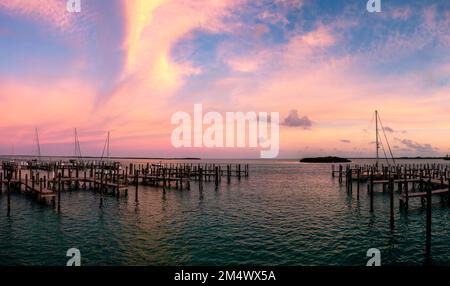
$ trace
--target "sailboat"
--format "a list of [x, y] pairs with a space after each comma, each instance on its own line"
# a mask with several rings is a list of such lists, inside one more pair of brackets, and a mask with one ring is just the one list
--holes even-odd
[[101, 159], [100, 157], [100, 162], [105, 162], [102, 164], [104, 164], [103, 168], [106, 169], [116, 170], [117, 169], [121, 170], [122, 168], [120, 162], [111, 161], [110, 154], [110, 132], [108, 131], [107, 137], [105, 141], [105, 144], [103, 149]]
[[70, 163], [73, 165], [77, 165], [79, 166], [84, 164], [81, 151], [80, 144], [78, 136], [77, 128], [75, 128], [74, 131], [74, 148], [73, 159], [70, 159], [69, 162]]
[[[392, 161], [393, 165], [395, 165], [395, 159], [388, 140], [387, 137], [384, 126], [383, 125], [380, 118], [379, 113], [376, 109], [375, 111], [375, 118], [376, 134], [375, 138], [376, 152], [376, 161], [375, 165], [377, 169], [379, 168], [380, 156], [380, 149], [382, 150], [388, 166], [390, 165], [390, 162], [388, 157], [386, 151], [389, 151], [390, 158]], [[382, 138], [380, 135], [380, 128], [381, 130], [383, 135], [387, 146], [387, 150], [385, 149], [383, 144], [382, 142]]]
[[38, 128], [35, 128], [35, 142], [34, 142], [36, 145], [36, 157], [26, 163], [31, 169], [37, 169], [42, 164], [41, 159], [41, 150], [40, 145]]

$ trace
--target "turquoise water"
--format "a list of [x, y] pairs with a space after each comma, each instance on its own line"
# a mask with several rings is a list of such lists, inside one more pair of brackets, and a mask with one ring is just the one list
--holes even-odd
[[[65, 255], [67, 250], [74, 247], [81, 250], [82, 265], [304, 265], [366, 265], [366, 250], [373, 247], [380, 248], [382, 265], [420, 265], [424, 263], [425, 235], [425, 211], [418, 202], [411, 205], [408, 214], [399, 212], [397, 197], [395, 211], [395, 229], [392, 233], [389, 227], [389, 196], [381, 193], [375, 194], [375, 213], [370, 215], [366, 188], [361, 188], [360, 200], [356, 200], [356, 187], [352, 196], [347, 195], [345, 186], [340, 186], [337, 179], [332, 179], [330, 174], [331, 168], [329, 164], [301, 164], [295, 161], [273, 160], [275, 161], [232, 161], [250, 164], [250, 177], [239, 180], [233, 178], [230, 185], [224, 179], [217, 190], [212, 182], [206, 184], [202, 194], [195, 183], [190, 191], [167, 190], [164, 195], [161, 189], [150, 187], [140, 187], [139, 203], [135, 204], [134, 191], [130, 190], [127, 198], [106, 197], [103, 208], [99, 209], [99, 195], [89, 191], [66, 192], [62, 194], [62, 213], [58, 214], [52, 207], [40, 205], [20, 194], [12, 194], [12, 211], [10, 219], [6, 217], [6, 194], [0, 195], [0, 265], [64, 265], [68, 259]], [[432, 255], [433, 263], [439, 265], [450, 265], [450, 236], [449, 209], [441, 205], [437, 197], [433, 205], [433, 228]], [[368, 163], [360, 159], [354, 163]]]

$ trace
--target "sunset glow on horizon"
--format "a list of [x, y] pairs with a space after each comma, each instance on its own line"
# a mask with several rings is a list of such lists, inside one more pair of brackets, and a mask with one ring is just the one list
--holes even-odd
[[66, 12], [66, 0], [0, 0], [0, 155], [17, 154], [34, 154], [35, 127], [39, 132], [42, 155], [73, 155], [74, 128], [77, 128], [83, 155], [100, 157], [108, 130], [111, 132], [111, 156], [231, 158], [259, 158], [259, 150], [248, 148], [174, 148], [171, 143], [171, 115], [180, 110], [192, 114], [194, 104], [201, 103], [206, 111], [229, 112], [280, 112], [280, 158], [297, 158], [305, 156], [336, 155], [355, 157], [374, 156], [374, 111], [378, 110], [395, 156], [445, 156], [450, 151], [450, 1], [436, 1], [432, 6], [422, 1], [383, 1], [382, 13], [367, 13], [365, 1], [268, 0], [264, 1], [232, 0], [191, 1], [175, 0], [83, 0], [81, 13]]

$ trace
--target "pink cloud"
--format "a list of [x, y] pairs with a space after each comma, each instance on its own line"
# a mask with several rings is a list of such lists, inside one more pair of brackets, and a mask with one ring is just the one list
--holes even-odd
[[[81, 82], [74, 80], [66, 80], [46, 82], [22, 79], [18, 80], [1, 79], [0, 90], [0, 98], [2, 105], [9, 107], [2, 110], [1, 117], [0, 126], [17, 125], [27, 125], [31, 126], [36, 123], [55, 126], [59, 126], [81, 120], [78, 115], [81, 110], [88, 110], [93, 106], [94, 92], [91, 88]], [[63, 95], [64, 100], [60, 100]]]
[[0, 9], [2, 9], [12, 13], [31, 18], [38, 21], [42, 21], [48, 23], [61, 30], [66, 30], [70, 26], [71, 22], [71, 16], [66, 10], [66, 1], [58, 0], [31, 0], [27, 1], [19, 0], [9, 0], [0, 2]]
[[107, 131], [111, 131], [115, 155], [126, 155], [125, 150], [140, 150], [142, 155], [144, 150], [164, 148], [170, 144], [170, 115], [165, 107], [166, 101], [156, 102], [145, 92], [135, 94], [131, 97], [126, 95], [132, 90], [128, 87], [122, 91], [127, 93], [99, 105], [96, 104], [96, 93], [91, 84], [77, 80], [64, 80], [60, 79], [50, 82], [37, 81], [30, 79], [23, 79], [19, 81], [12, 79], [0, 79], [0, 101], [5, 108], [0, 115], [0, 129], [2, 133], [0, 140], [0, 146], [9, 146], [16, 143], [18, 152], [29, 154], [33, 143], [35, 126], [39, 128], [44, 154], [70, 155], [73, 139], [73, 130], [77, 127], [84, 154], [98, 155], [102, 148]]
[[424, 31], [430, 39], [437, 39], [440, 43], [450, 47], [450, 36], [449, 32], [450, 22], [450, 12], [445, 12], [442, 20], [437, 17], [437, 10], [436, 6], [430, 6], [425, 9], [422, 13]]
[[327, 27], [321, 25], [317, 29], [306, 34], [307, 35], [300, 36], [301, 41], [302, 41], [306, 44], [313, 47], [327, 47], [332, 45], [335, 44], [336, 40], [332, 33], [331, 32]]
[[389, 10], [390, 15], [393, 19], [400, 20], [404, 21], [409, 19], [412, 15], [412, 9], [408, 6], [403, 6], [405, 7], [395, 8]]
[[[379, 76], [376, 81], [364, 71], [364, 65], [380, 56], [401, 56], [407, 50], [419, 49], [428, 43], [427, 36], [449, 39], [445, 23], [437, 18], [432, 9], [422, 14], [424, 25], [412, 36], [393, 33], [386, 41], [379, 42], [369, 49], [375, 53], [358, 53], [339, 56], [328, 52], [342, 40], [340, 31], [355, 26], [356, 20], [339, 20], [329, 25], [319, 24], [316, 29], [306, 32], [296, 29], [290, 36], [288, 43], [268, 47], [256, 44], [253, 50], [243, 50], [228, 42], [219, 48], [219, 56], [232, 70], [230, 76], [206, 82], [208, 86], [193, 93], [183, 90], [183, 100], [175, 102], [172, 97], [181, 90], [189, 77], [205, 72], [188, 60], [175, 61], [172, 54], [176, 44], [191, 37], [193, 31], [201, 30], [209, 33], [230, 32], [255, 42], [268, 31], [265, 25], [247, 26], [238, 20], [231, 26], [224, 20], [232, 15], [232, 9], [241, 2], [229, 1], [138, 1], [124, 1], [125, 15], [125, 36], [122, 47], [125, 54], [125, 65], [120, 79], [108, 100], [98, 101], [95, 84], [61, 77], [52, 82], [39, 82], [35, 79], [0, 80], [0, 100], [7, 108], [0, 114], [1, 146], [10, 145], [11, 138], [30, 141], [34, 125], [44, 126], [41, 132], [44, 144], [71, 144], [73, 127], [78, 127], [80, 135], [92, 150], [101, 149], [106, 131], [111, 129], [116, 154], [148, 154], [152, 152], [163, 155], [178, 154], [202, 155], [206, 153], [217, 156], [218, 152], [228, 155], [238, 154], [235, 150], [223, 153], [217, 150], [175, 150], [170, 147], [170, 114], [180, 110], [191, 111], [191, 101], [199, 99], [208, 108], [220, 111], [278, 111], [284, 115], [296, 107], [315, 122], [308, 134], [282, 127], [281, 141], [283, 152], [292, 154], [301, 147], [312, 146], [326, 150], [330, 143], [345, 138], [360, 138], [358, 131], [368, 127], [372, 110], [379, 108], [382, 112], [383, 120], [401, 130], [413, 125], [418, 131], [412, 130], [407, 132], [417, 143], [428, 137], [450, 141], [448, 133], [450, 119], [445, 107], [450, 105], [448, 86], [429, 91], [423, 89], [421, 76], [412, 74], [390, 77]], [[2, 9], [51, 23], [60, 29], [69, 28], [71, 20], [55, 14], [57, 1], [46, 1], [47, 10], [37, 6], [35, 11], [17, 0], [0, 5]], [[278, 15], [270, 15], [268, 11], [264, 16], [269, 21], [285, 21]], [[392, 14], [399, 19], [410, 17], [408, 13], [397, 11]], [[449, 67], [438, 69], [437, 74], [448, 74]], [[70, 67], [81, 71], [86, 63], [80, 60], [79, 66]], [[366, 143], [352, 139], [352, 146]], [[250, 73], [245, 76], [232, 72]]]
[[268, 10], [263, 10], [258, 16], [258, 18], [271, 24], [277, 24], [282, 23], [280, 24], [286, 25], [290, 22], [288, 20], [285, 16], [284, 13], [279, 13]]
[[[161, 85], [167, 84], [169, 87], [177, 84], [180, 78], [199, 71], [192, 68], [189, 63], [175, 63], [170, 56], [171, 48], [181, 39], [196, 29], [202, 29], [210, 32], [223, 31], [229, 29], [222, 21], [223, 17], [230, 15], [228, 10], [240, 1], [167, 1], [163, 0], [155, 1], [138, 0], [133, 2], [128, 1], [124, 3], [126, 14], [126, 37], [124, 47], [127, 55], [126, 64], [126, 74], [145, 72], [151, 78], [155, 77]], [[156, 66], [155, 71], [149, 70], [148, 66]]]
[[[443, 109], [450, 104], [448, 87], [435, 90], [423, 90], [423, 80], [419, 80], [420, 75], [406, 74], [395, 76], [378, 76], [376, 81], [361, 63], [365, 63], [368, 59], [366, 53], [337, 56], [326, 51], [338, 43], [339, 35], [335, 36], [335, 26], [320, 26], [315, 30], [292, 37], [288, 43], [283, 45], [240, 53], [237, 57], [232, 57], [235, 50], [230, 43], [226, 42], [222, 58], [232, 58], [226, 62], [234, 71], [250, 71], [255, 72], [250, 78], [234, 75], [218, 79], [204, 94], [196, 95], [202, 98], [209, 98], [203, 103], [214, 110], [224, 110], [222, 98], [208, 97], [208, 94], [227, 94], [226, 103], [234, 110], [278, 111], [284, 115], [295, 105], [316, 122], [307, 134], [282, 128], [281, 139], [283, 152], [293, 153], [297, 149], [307, 146], [316, 146], [323, 149], [331, 142], [345, 138], [356, 138], [348, 148], [342, 151], [348, 151], [358, 145], [369, 155], [373, 150], [365, 147], [371, 138], [370, 134], [364, 138], [357, 132], [368, 127], [373, 110], [378, 109], [382, 112], [385, 123], [393, 124], [403, 130], [413, 125], [418, 131], [407, 131], [419, 142], [429, 134], [434, 134], [436, 129], [443, 133], [447, 133], [450, 117]], [[390, 48], [386, 46], [383, 51], [403, 45], [413, 45], [422, 37], [414, 38], [412, 43], [394, 33]], [[447, 66], [435, 72], [439, 74], [446, 74]], [[443, 143], [433, 142], [437, 147], [442, 147]], [[423, 118], [431, 118], [425, 123]], [[419, 101], [421, 108], [416, 109]], [[450, 135], [445, 135], [448, 140]]]
[[247, 58], [243, 57], [245, 58], [237, 58], [231, 59], [227, 62], [231, 69], [235, 71], [242, 72], [252, 72], [258, 70], [259, 65], [258, 60], [257, 58]]

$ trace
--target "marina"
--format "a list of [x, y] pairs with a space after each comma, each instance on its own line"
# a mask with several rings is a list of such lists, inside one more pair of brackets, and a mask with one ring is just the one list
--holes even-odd
[[[0, 1], [0, 101], [3, 108], [0, 114], [0, 267], [29, 266], [141, 266], [147, 280], [212, 282], [219, 281], [259, 281], [271, 277], [281, 284], [291, 277], [298, 282], [311, 271], [312, 279], [334, 277], [302, 266], [326, 266], [350, 279], [355, 274], [341, 266], [450, 266], [450, 112], [450, 1], [401, 1], [365, 0], [351, 1], [263, 0], [189, 1], [175, 0], [95, 1], [75, 0], [23, 1]], [[112, 268], [112, 275], [99, 273], [98, 278], [137, 277]], [[404, 283], [415, 276], [395, 269], [394, 274]], [[38, 276], [25, 274], [29, 268], [19, 267], [13, 278]], [[410, 270], [426, 279], [441, 275]], [[380, 274], [365, 273], [365, 277], [384, 279]]]
[[2, 162], [0, 170], [0, 194], [5, 184], [8, 198], [7, 215], [10, 215], [11, 204], [9, 199], [11, 190], [33, 197], [37, 202], [50, 204], [60, 209], [61, 204], [60, 193], [66, 190], [71, 191], [83, 189], [98, 192], [102, 195], [100, 201], [100, 208], [103, 203], [103, 195], [110, 195], [118, 197], [127, 196], [129, 188], [134, 187], [137, 202], [139, 185], [147, 185], [162, 188], [163, 193], [167, 189], [190, 190], [191, 182], [198, 182], [199, 188], [203, 189], [203, 182], [213, 182], [217, 188], [224, 176], [229, 184], [232, 176], [239, 180], [243, 177], [249, 177], [249, 165], [233, 164], [227, 164], [222, 170], [222, 166], [214, 164], [197, 165], [193, 164], [130, 164], [123, 168], [119, 162], [80, 162], [73, 160], [69, 162], [40, 162], [36, 164], [29, 162], [16, 163], [15, 161], [8, 161]]
[[348, 194], [352, 195], [354, 184], [358, 200], [360, 195], [361, 184], [365, 183], [370, 202], [370, 212], [374, 213], [374, 192], [379, 191], [389, 195], [389, 206], [390, 228], [394, 230], [395, 226], [394, 208], [396, 207], [394, 197], [394, 192], [399, 193], [399, 199], [398, 206], [401, 211], [408, 211], [409, 207], [409, 203], [411, 199], [420, 199], [421, 206], [426, 208], [426, 228], [425, 255], [429, 260], [431, 253], [432, 225], [432, 196], [439, 196], [441, 204], [450, 207], [450, 165], [444, 164], [409, 164], [390, 166], [381, 166], [381, 171], [377, 165], [352, 166], [348, 165], [344, 167], [340, 164], [336, 172], [335, 165], [332, 165], [332, 175], [333, 179], [338, 173], [339, 182], [343, 183], [343, 173], [345, 173], [345, 184]]
[[[6, 210], [6, 217], [11, 220], [22, 216], [26, 213], [17, 201], [19, 197], [24, 198], [32, 204], [41, 205], [44, 211], [62, 217], [74, 211], [74, 202], [71, 193], [92, 194], [80, 201], [77, 196], [75, 202], [81, 210], [90, 205], [100, 210], [111, 208], [111, 197], [119, 204], [123, 202], [127, 205], [134, 204], [136, 208], [147, 208], [148, 196], [154, 196], [155, 192], [162, 193], [162, 205], [169, 208], [177, 202], [165, 203], [171, 193], [187, 194], [198, 193], [199, 202], [203, 205], [206, 197], [212, 194], [218, 198], [224, 190], [235, 189], [250, 183], [242, 190], [257, 197], [248, 197], [243, 201], [236, 202], [233, 193], [227, 193], [234, 205], [244, 205], [238, 212], [246, 210], [246, 203], [254, 204], [257, 210], [262, 211], [258, 198], [269, 190], [269, 198], [276, 194], [277, 198], [267, 201], [268, 216], [272, 218], [278, 201], [288, 210], [299, 205], [306, 213], [288, 212], [289, 218], [283, 217], [295, 226], [299, 219], [313, 218], [322, 212], [327, 213], [330, 205], [342, 205], [342, 196], [351, 200], [356, 199], [358, 212], [366, 212], [366, 217], [361, 222], [373, 221], [377, 216], [386, 223], [375, 228], [364, 226], [367, 232], [384, 229], [392, 239], [401, 230], [403, 217], [410, 214], [424, 221], [417, 229], [425, 232], [424, 238], [413, 243], [422, 250], [419, 256], [427, 266], [434, 261], [432, 247], [441, 244], [443, 240], [433, 239], [433, 227], [448, 223], [445, 219], [433, 220], [433, 214], [448, 210], [450, 206], [450, 166], [445, 159], [431, 160], [401, 160], [394, 157], [388, 141], [381, 140], [380, 134], [385, 132], [376, 110], [375, 148], [376, 159], [348, 159], [336, 157], [324, 157], [305, 159], [299, 161], [267, 160], [215, 160], [174, 160], [130, 159], [110, 158], [110, 132], [106, 137], [101, 158], [83, 158], [77, 131], [74, 131], [74, 154], [73, 158], [43, 157], [41, 153], [38, 130], [35, 130], [37, 156], [28, 158], [11, 156], [1, 161], [0, 176], [0, 197]], [[297, 243], [288, 243], [288, 256], [280, 256], [277, 264], [290, 263], [304, 263], [300, 260], [287, 260]], [[345, 232], [350, 222], [336, 224], [343, 234], [352, 240], [359, 239], [351, 231]], [[196, 207], [192, 205], [180, 213], [174, 213], [174, 217], [181, 216], [184, 221]], [[226, 203], [220, 209], [209, 209], [210, 214], [221, 216], [219, 210], [230, 208], [226, 202], [214, 201], [212, 205]], [[334, 193], [332, 202], [324, 203], [321, 198], [323, 191]], [[298, 231], [308, 231], [310, 225], [299, 225], [293, 240], [302, 239]], [[324, 221], [314, 221], [325, 233], [329, 232]], [[166, 259], [153, 261], [158, 265], [167, 263]], [[276, 255], [277, 251], [268, 247], [269, 255]], [[296, 171], [294, 177], [289, 175], [289, 167]], [[266, 243], [271, 238], [265, 238], [255, 243]], [[425, 210], [425, 215], [415, 213], [419, 209]], [[84, 220], [93, 220], [96, 214], [92, 214]], [[290, 201], [290, 197], [297, 197], [297, 204]], [[259, 218], [262, 214], [254, 212], [253, 217]], [[291, 226], [283, 226], [283, 232], [289, 230]], [[230, 254], [241, 256], [230, 248]], [[220, 227], [228, 228], [227, 224], [219, 223]], [[300, 178], [300, 188], [294, 182]], [[372, 243], [372, 235], [365, 243]], [[188, 265], [196, 265], [194, 258]], [[254, 235], [263, 235], [259, 229]], [[227, 263], [219, 258], [218, 264]], [[378, 156], [381, 149], [385, 157]], [[310, 232], [307, 241], [313, 236]], [[316, 206], [313, 210], [308, 204]], [[331, 180], [328, 174], [331, 168]], [[114, 215], [114, 219], [123, 219]], [[199, 242], [193, 241], [193, 247]], [[344, 255], [344, 261], [350, 257]], [[361, 208], [361, 201], [366, 205]], [[228, 231], [222, 234], [228, 236]], [[312, 256], [314, 251], [308, 251]]]
[[[154, 165], [205, 166], [220, 165], [225, 173], [216, 188], [214, 176], [204, 178], [202, 186], [192, 178], [190, 189], [178, 190], [174, 182], [163, 191], [162, 185], [152, 186], [140, 182], [137, 197], [134, 184], [129, 185], [127, 194], [118, 198], [114, 195], [82, 188], [70, 190], [67, 183], [62, 193], [59, 213], [57, 195], [55, 209], [51, 203], [38, 203], [33, 197], [11, 191], [11, 214], [7, 217], [7, 192], [5, 181], [0, 199], [0, 245], [9, 252], [0, 254], [0, 265], [60, 265], [65, 262], [65, 250], [78, 246], [83, 256], [83, 265], [213, 265], [236, 264], [251, 265], [270, 261], [274, 265], [365, 265], [367, 249], [374, 247], [381, 250], [383, 265], [422, 265], [428, 263], [426, 254], [427, 200], [423, 205], [420, 198], [410, 198], [408, 210], [402, 209], [399, 202], [401, 195], [398, 189], [392, 193], [388, 189], [383, 193], [381, 184], [374, 184], [373, 199], [367, 191], [368, 182], [360, 181], [360, 192], [358, 198], [356, 174], [349, 193], [344, 172], [341, 184], [337, 173], [333, 179], [330, 175], [331, 164], [302, 164], [295, 160], [181, 160], [177, 161], [135, 160], [136, 169]], [[430, 202], [432, 223], [429, 258], [432, 264], [449, 265], [447, 239], [450, 234], [449, 213], [445, 195], [442, 203], [438, 194]], [[249, 176], [239, 179], [234, 174], [227, 183], [226, 166], [231, 164], [234, 168], [240, 164], [249, 166]], [[352, 159], [352, 165], [373, 166], [376, 160]], [[26, 256], [30, 244], [46, 240], [32, 256]], [[398, 160], [400, 165], [427, 165], [419, 160]], [[394, 228], [391, 228], [391, 193], [393, 197]], [[432, 165], [445, 164], [443, 160], [429, 160], [430, 170]], [[121, 160], [121, 166], [128, 166], [134, 160]], [[411, 195], [415, 192], [409, 182]], [[250, 255], [258, 250], [259, 256]], [[417, 192], [421, 187], [416, 182]]]

